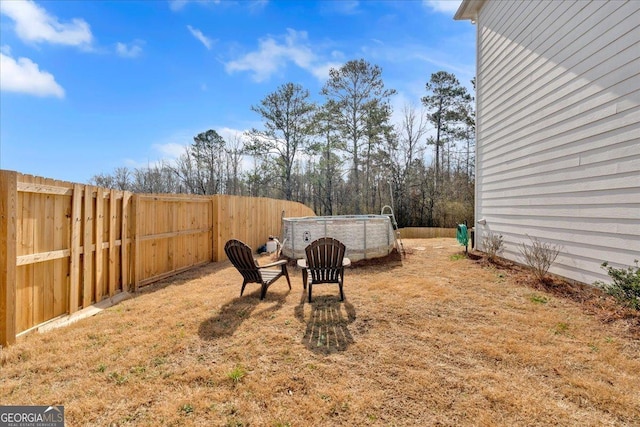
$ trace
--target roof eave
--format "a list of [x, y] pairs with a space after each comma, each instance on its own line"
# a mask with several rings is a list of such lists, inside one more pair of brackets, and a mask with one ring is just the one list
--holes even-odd
[[455, 20], [470, 20], [473, 22], [475, 22], [477, 18], [479, 10], [481, 9], [484, 4], [486, 0], [463, 0], [454, 17]]

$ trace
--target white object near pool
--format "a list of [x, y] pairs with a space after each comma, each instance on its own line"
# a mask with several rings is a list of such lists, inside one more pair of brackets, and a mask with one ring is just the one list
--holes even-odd
[[337, 216], [302, 217], [283, 218], [282, 237], [282, 254], [289, 258], [304, 258], [306, 246], [315, 240], [322, 237], [331, 237], [339, 240], [346, 245], [346, 256], [352, 261], [382, 257], [389, 255], [395, 247], [395, 233], [389, 215], [343, 215]]

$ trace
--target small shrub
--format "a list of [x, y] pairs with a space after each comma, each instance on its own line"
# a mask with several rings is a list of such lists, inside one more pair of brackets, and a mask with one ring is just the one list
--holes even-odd
[[194, 410], [193, 406], [189, 403], [188, 403], [181, 406], [180, 409], [184, 414], [190, 414], [194, 412]]
[[241, 367], [237, 365], [234, 369], [227, 374], [227, 377], [232, 380], [234, 384], [235, 384], [239, 383], [242, 378], [246, 375], [246, 371]]
[[567, 323], [563, 322], [558, 322], [555, 327], [554, 332], [557, 335], [568, 335], [569, 326]]
[[245, 425], [243, 421], [235, 418], [236, 417], [232, 417], [227, 420], [226, 425], [228, 427], [244, 427]]
[[146, 371], [146, 367], [142, 366], [135, 366], [130, 368], [129, 372], [133, 374], [142, 374]]
[[529, 298], [531, 302], [538, 304], [544, 304], [548, 303], [549, 299], [544, 296], [534, 294], [529, 297]]
[[126, 383], [128, 381], [128, 377], [117, 372], [111, 372], [108, 376], [108, 378], [118, 385], [122, 385]]
[[524, 258], [526, 264], [531, 268], [536, 279], [541, 282], [544, 281], [550, 267], [556, 259], [560, 251], [560, 246], [550, 243], [539, 241], [537, 238], [528, 236], [531, 241], [531, 247], [524, 243], [523, 242], [520, 251]]
[[164, 364], [167, 362], [166, 358], [162, 357], [155, 357], [152, 361], [153, 366], [157, 366], [156, 367]]
[[488, 256], [489, 261], [493, 262], [500, 254], [503, 250], [503, 236], [494, 234], [490, 232], [488, 235], [483, 238], [483, 246]]
[[602, 266], [614, 282], [609, 284], [600, 281], [594, 282], [597, 286], [601, 287], [604, 291], [613, 296], [621, 303], [634, 309], [640, 310], [640, 268], [638, 265], [638, 260], [635, 260], [635, 267], [622, 268], [618, 269], [608, 265], [608, 262], [604, 262]]

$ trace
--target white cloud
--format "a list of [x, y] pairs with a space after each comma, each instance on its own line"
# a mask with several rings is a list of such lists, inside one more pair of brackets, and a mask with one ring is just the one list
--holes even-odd
[[285, 66], [287, 62], [291, 61], [303, 67], [307, 66], [315, 57], [310, 48], [304, 44], [307, 39], [307, 33], [303, 31], [299, 32], [288, 28], [287, 35], [284, 36], [284, 43], [280, 44], [274, 37], [267, 37], [259, 40], [259, 47], [257, 51], [251, 52], [239, 59], [226, 64], [226, 72], [231, 73], [238, 71], [249, 71], [253, 73], [253, 79], [258, 82], [264, 81], [277, 71]]
[[139, 56], [142, 52], [142, 47], [145, 41], [140, 40], [136, 40], [129, 44], [118, 42], [116, 45], [116, 51], [119, 56], [129, 58], [134, 58]]
[[86, 21], [76, 18], [67, 23], [61, 23], [58, 18], [49, 14], [46, 10], [30, 0], [24, 1], [0, 1], [0, 12], [12, 19], [15, 23], [15, 30], [17, 34], [23, 41], [36, 43], [43, 42], [75, 46], [89, 46], [93, 38], [90, 28]]
[[153, 149], [159, 153], [163, 159], [168, 160], [166, 159], [173, 160], [177, 159], [184, 153], [187, 146], [188, 145], [180, 143], [172, 142], [162, 144], [154, 144]]
[[194, 28], [190, 25], [186, 25], [192, 35], [198, 40], [203, 43], [203, 44], [206, 48], [210, 50], [214, 41], [211, 39], [207, 37], [198, 29]]
[[246, 130], [242, 130], [226, 127], [222, 127], [216, 129], [219, 135], [223, 137], [227, 143], [228, 143], [237, 139], [242, 140], [240, 141], [248, 142], [245, 133], [248, 129]]
[[250, 2], [249, 7], [249, 11], [253, 13], [258, 13], [267, 7], [269, 0], [254, 0]]
[[163, 161], [161, 160], [149, 161], [151, 160], [143, 161], [138, 161], [134, 159], [129, 158], [125, 158], [122, 160], [126, 168], [141, 169], [146, 169], [159, 168], [163, 165]]
[[222, 0], [169, 0], [169, 6], [172, 11], [176, 12], [182, 10], [188, 3], [207, 4], [219, 4]]
[[431, 53], [427, 52], [417, 52], [413, 55], [409, 57], [415, 59], [429, 63], [441, 68], [447, 69], [452, 71], [458, 75], [462, 75], [464, 77], [469, 77], [469, 80], [474, 74], [474, 69], [469, 67], [464, 64], [460, 64], [452, 61], [446, 58], [441, 58], [442, 54], [435, 52]]
[[53, 96], [64, 99], [65, 93], [64, 89], [55, 81], [54, 75], [39, 69], [38, 65], [29, 59], [21, 57], [17, 61], [9, 55], [10, 49], [4, 46], [0, 55], [0, 90], [5, 91], [24, 93], [44, 97], [49, 96]]
[[190, 141], [186, 132], [178, 132], [166, 138], [161, 142], [152, 144], [148, 153], [148, 159], [138, 160], [131, 158], [125, 158], [122, 160], [125, 166], [130, 168], [141, 169], [161, 167], [166, 164], [173, 164], [185, 151], [189, 144], [178, 141]]
[[324, 3], [323, 6], [326, 10], [336, 14], [351, 15], [359, 13], [359, 9], [360, 3], [358, 0], [341, 0], [339, 1], [333, 1]]
[[[250, 129], [242, 130], [226, 127], [216, 128], [219, 135], [224, 138], [228, 149], [234, 150], [235, 149], [241, 149], [244, 144], [248, 144], [250, 142], [245, 132]], [[254, 165], [254, 157], [247, 155], [241, 155], [241, 163], [240, 170], [245, 171], [253, 169]]]
[[344, 65], [343, 63], [333, 62], [326, 62], [328, 63], [321, 64], [311, 68], [309, 70], [319, 81], [323, 82], [329, 79], [329, 72], [331, 68], [338, 69]]
[[[193, 142], [193, 137], [205, 129], [214, 129], [225, 139], [228, 148], [239, 148], [244, 143], [248, 142], [244, 130], [235, 129], [227, 127], [208, 127], [204, 126], [196, 130], [180, 130], [171, 134], [150, 146], [149, 157], [156, 160], [137, 160], [130, 158], [126, 158], [122, 159], [125, 166], [132, 168], [147, 168], [160, 167], [167, 164], [172, 165], [185, 153], [187, 149]], [[253, 159], [249, 156], [243, 154], [241, 164], [241, 170], [247, 170], [253, 167]]]
[[458, 9], [461, 3], [461, 0], [423, 0], [423, 4], [427, 7], [437, 12], [450, 13], [455, 13]]
[[169, 5], [170, 9], [174, 11], [178, 11], [184, 8], [188, 2], [188, 0], [169, 0]]
[[279, 37], [269, 36], [259, 40], [259, 46], [257, 50], [249, 53], [238, 59], [226, 63], [225, 68], [228, 73], [243, 71], [251, 72], [254, 81], [261, 82], [266, 80], [285, 67], [290, 62], [309, 72], [320, 80], [326, 79], [329, 68], [342, 65], [335, 62], [326, 63], [320, 60], [314, 52], [308, 41], [307, 32], [288, 29], [287, 34]]
[[179, 158], [185, 151], [185, 149], [193, 143], [193, 137], [207, 129], [213, 129], [228, 142], [238, 138], [243, 141], [246, 140], [245, 135], [245, 130], [234, 129], [227, 127], [208, 127], [204, 126], [196, 130], [183, 130], [177, 131], [159, 141], [151, 146], [153, 152], [158, 155], [162, 160], [174, 160]]
[[[380, 45], [376, 44], [362, 48], [364, 55], [375, 63], [381, 61], [398, 65], [406, 63], [403, 67], [424, 67], [431, 68], [436, 67], [456, 74], [461, 81], [470, 80], [475, 74], [475, 67], [468, 64], [466, 52], [472, 56], [475, 49], [475, 40], [460, 37], [451, 39], [442, 39], [437, 47], [430, 47], [417, 44], [407, 44], [403, 45], [387, 44]], [[430, 75], [425, 75], [425, 84], [428, 79]]]

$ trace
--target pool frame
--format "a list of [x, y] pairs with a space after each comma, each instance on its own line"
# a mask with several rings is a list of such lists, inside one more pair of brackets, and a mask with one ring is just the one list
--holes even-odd
[[338, 215], [336, 216], [294, 217], [282, 218], [282, 254], [290, 259], [305, 258], [304, 250], [309, 243], [321, 237], [332, 237], [344, 243], [346, 247], [346, 255], [353, 261], [383, 257], [389, 255], [396, 246], [396, 235], [389, 215]]

